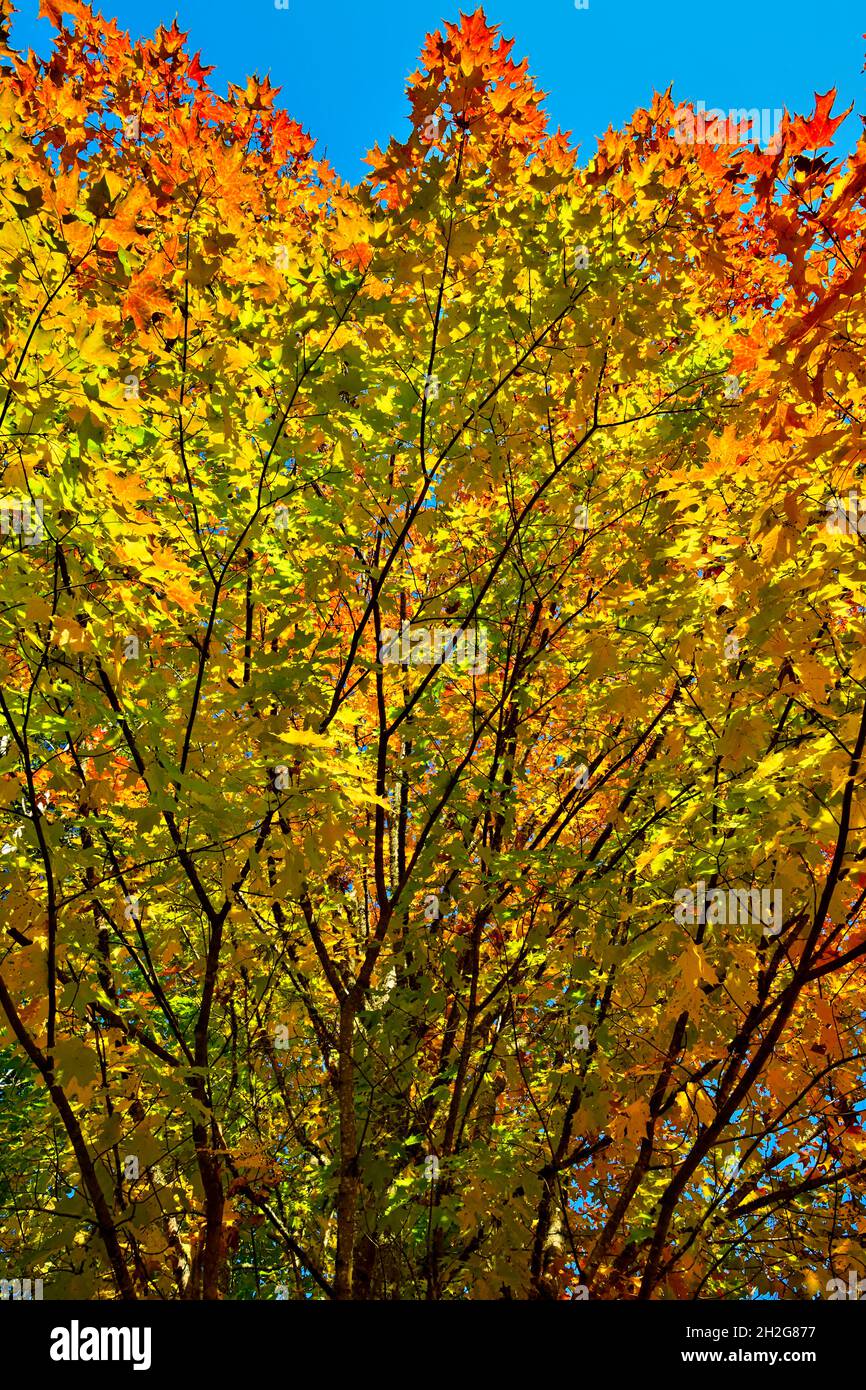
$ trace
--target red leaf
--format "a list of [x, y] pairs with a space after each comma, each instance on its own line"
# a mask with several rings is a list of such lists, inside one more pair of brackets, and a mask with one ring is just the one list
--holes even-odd
[[838, 118], [831, 118], [830, 113], [837, 94], [835, 88], [831, 88], [827, 93], [822, 95], [815, 93], [816, 106], [814, 115], [807, 120], [798, 116], [793, 123], [792, 130], [793, 137], [799, 149], [813, 149], [831, 144], [834, 133], [853, 108], [853, 102]]
[[201, 52], [197, 52], [193, 57], [189, 65], [188, 74], [190, 78], [198, 83], [203, 83], [207, 75], [215, 70], [213, 66], [202, 67], [199, 61]]

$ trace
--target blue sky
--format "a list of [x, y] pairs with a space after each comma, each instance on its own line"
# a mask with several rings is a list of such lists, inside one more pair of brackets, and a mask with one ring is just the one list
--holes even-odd
[[[843, 144], [853, 145], [861, 128], [857, 110], [865, 112], [864, 65], [866, 10], [863, 0], [788, 0], [787, 4], [736, 0], [589, 0], [589, 9], [577, 11], [573, 0], [488, 0], [486, 16], [515, 41], [514, 57], [528, 56], [554, 123], [572, 131], [585, 159], [608, 124], [619, 126], [658, 89], [674, 82], [674, 96], [710, 107], [812, 110], [813, 92], [837, 86], [842, 107], [856, 99], [855, 111], [838, 133]], [[283, 89], [279, 102], [319, 140], [316, 154], [326, 154], [344, 178], [355, 179], [363, 172], [362, 157], [377, 139], [383, 146], [390, 134], [405, 135], [405, 80], [416, 65], [424, 33], [458, 17], [460, 0], [291, 0], [287, 10], [278, 10], [273, 0], [99, 0], [97, 7], [135, 35], [149, 35], [176, 16], [205, 63], [217, 66], [210, 80], [222, 91], [229, 80], [242, 84], [249, 73], [266, 74]], [[50, 41], [50, 24], [37, 20], [38, 0], [19, 0], [12, 34], [18, 45], [45, 52]], [[475, 9], [475, 0], [463, 0], [463, 10]]]

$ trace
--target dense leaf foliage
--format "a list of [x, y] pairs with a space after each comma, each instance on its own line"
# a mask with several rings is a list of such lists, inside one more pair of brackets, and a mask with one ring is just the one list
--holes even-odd
[[342, 183], [258, 79], [218, 97], [176, 26], [136, 44], [77, 0], [41, 0], [58, 32], [47, 61], [0, 46], [0, 453], [2, 516], [0, 835], [0, 1266], [44, 1278], [47, 1297], [202, 1298], [803, 1297], [864, 1264], [863, 1014], [866, 688], [863, 549], [855, 495], [863, 468], [866, 140], [845, 161], [833, 157], [832, 92], [809, 118], [786, 116], [772, 144], [684, 140], [669, 91], [580, 165], [566, 135], [549, 131], [539, 90], [481, 11], [429, 37], [409, 86], [413, 134], [374, 153], [361, 186]]

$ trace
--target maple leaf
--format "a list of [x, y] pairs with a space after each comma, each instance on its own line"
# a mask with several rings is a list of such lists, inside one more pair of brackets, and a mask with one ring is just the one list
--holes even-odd
[[123, 312], [131, 317], [136, 328], [140, 330], [147, 328], [155, 314], [169, 312], [173, 306], [166, 292], [162, 275], [155, 267], [145, 267], [131, 281], [123, 301]]
[[207, 75], [216, 70], [214, 66], [201, 66], [200, 61], [201, 53], [197, 52], [192, 58], [187, 69], [188, 76], [193, 80], [200, 84], [205, 84]]
[[797, 149], [815, 149], [832, 144], [834, 134], [853, 108], [853, 103], [837, 117], [833, 118], [830, 114], [837, 95], [835, 87], [823, 95], [815, 94], [815, 112], [810, 118], [796, 117], [790, 127], [792, 146]]
[[159, 27], [155, 36], [156, 52], [161, 59], [174, 58], [185, 45], [188, 34], [180, 30], [176, 18], [172, 22], [171, 28], [167, 29], [163, 26]]
[[47, 18], [57, 29], [61, 29], [63, 15], [69, 15], [78, 22], [90, 15], [89, 8], [78, 0], [39, 0], [38, 16]]

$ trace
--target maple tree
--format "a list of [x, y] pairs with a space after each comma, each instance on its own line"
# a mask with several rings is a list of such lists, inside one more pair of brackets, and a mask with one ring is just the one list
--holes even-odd
[[[77, 0], [41, 0], [57, 34], [48, 60], [11, 48], [8, 0], [0, 0], [0, 258], [2, 582], [0, 613], [0, 1096], [0, 1250], [6, 1270], [40, 1275], [51, 1298], [610, 1298], [809, 1297], [841, 1270], [864, 1270], [863, 976], [866, 936], [864, 563], [857, 525], [828, 525], [828, 505], [855, 492], [863, 471], [866, 141], [834, 157], [834, 92], [818, 97], [812, 118], [786, 115], [772, 148], [678, 139], [673, 94], [658, 94], [583, 165], [563, 132], [551, 132], [532, 76], [480, 10], [428, 37], [409, 89], [413, 133], [372, 153], [361, 185], [342, 182], [258, 78], [220, 98], [176, 25], [136, 43]], [[782, 906], [772, 920], [739, 909], [761, 896]]]

